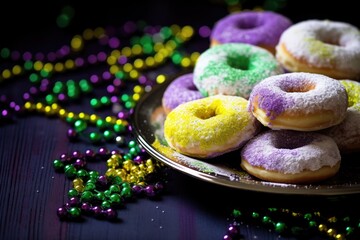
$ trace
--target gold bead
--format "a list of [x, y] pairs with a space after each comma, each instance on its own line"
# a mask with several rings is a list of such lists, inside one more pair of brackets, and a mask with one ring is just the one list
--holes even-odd
[[74, 186], [74, 188], [77, 192], [82, 193], [83, 192], [85, 187], [82, 185], [78, 185]]
[[336, 234], [335, 239], [340, 240], [344, 240], [347, 238], [342, 234]]
[[330, 236], [336, 236], [336, 230], [332, 228], [328, 229], [327, 232], [328, 236], [332, 237]]
[[123, 162], [123, 167], [126, 171], [130, 171], [130, 170], [133, 165], [133, 161], [131, 160], [127, 160]]
[[111, 158], [107, 160], [107, 167], [110, 168], [115, 168], [119, 166], [119, 162], [117, 160], [113, 159], [112, 160]]
[[319, 231], [323, 232], [327, 231], [327, 226], [323, 224], [320, 224], [318, 227]]
[[116, 174], [116, 170], [114, 168], [110, 168], [106, 171], [105, 175], [109, 177], [111, 176], [115, 176], [114, 177], [118, 174]]

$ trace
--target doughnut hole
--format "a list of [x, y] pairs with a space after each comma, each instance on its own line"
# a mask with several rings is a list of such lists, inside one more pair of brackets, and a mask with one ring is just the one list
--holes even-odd
[[290, 93], [305, 93], [310, 91], [314, 89], [315, 89], [315, 85], [312, 83], [305, 81], [298, 84], [292, 84], [294, 83], [289, 84], [285, 84], [279, 88], [285, 92]]
[[294, 149], [299, 148], [305, 146], [309, 144], [313, 141], [313, 138], [306, 134], [301, 134], [288, 131], [285, 131], [281, 134], [276, 134], [273, 143], [275, 148], [280, 149]]
[[236, 24], [236, 28], [243, 30], [252, 29], [259, 27], [260, 25], [259, 21], [256, 21], [259, 19], [255, 17], [249, 17], [249, 19], [243, 19], [239, 20]]
[[249, 58], [247, 58], [244, 56], [228, 56], [227, 60], [227, 64], [232, 68], [242, 70], [244, 71], [249, 70]]
[[194, 113], [195, 117], [200, 118], [198, 119], [206, 120], [221, 114], [223, 113], [223, 106], [220, 101], [216, 100], [212, 102], [211, 105], [205, 106], [202, 108], [196, 109], [198, 110]]
[[336, 46], [344, 46], [341, 42], [340, 35], [335, 33], [324, 32], [320, 32], [317, 36], [317, 40], [325, 44]]

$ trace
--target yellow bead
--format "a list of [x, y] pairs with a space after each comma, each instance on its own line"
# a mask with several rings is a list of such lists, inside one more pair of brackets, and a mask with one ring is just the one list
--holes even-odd
[[75, 51], [80, 51], [83, 47], [83, 41], [81, 36], [79, 35], [75, 35], [72, 39], [70, 43], [71, 48]]
[[138, 178], [137, 177], [133, 175], [129, 175], [128, 180], [128, 182], [132, 183], [136, 183], [138, 180]]
[[164, 47], [163, 43], [159, 42], [157, 42], [153, 45], [155, 46], [153, 47], [155, 52], [159, 52], [160, 50], [164, 48]]
[[159, 84], [163, 83], [163, 81], [164, 83], [166, 79], [165, 75], [160, 74], [160, 76], [159, 74], [156, 78], [156, 82]]
[[35, 61], [33, 65], [34, 70], [39, 71], [43, 68], [43, 63], [40, 61]]
[[12, 75], [10, 70], [8, 69], [4, 69], [2, 72], [2, 77], [5, 79], [7, 79], [11, 77]]
[[124, 64], [123, 68], [124, 72], [130, 72], [133, 68], [132, 64], [128, 63]]
[[36, 110], [41, 111], [45, 110], [44, 109], [44, 105], [42, 103], [38, 102], [38, 104], [37, 102], [35, 106]]
[[24, 108], [27, 110], [32, 110], [33, 108], [33, 104], [31, 102], [27, 102], [24, 104]]
[[75, 63], [74, 60], [70, 59], [69, 59], [65, 61], [65, 67], [66, 69], [70, 69], [70, 70], [74, 68], [75, 67]]
[[129, 47], [124, 47], [121, 52], [123, 56], [124, 54], [126, 57], [130, 57], [132, 53], [131, 50], [131, 48]]
[[116, 117], [112, 116], [106, 116], [105, 118], [105, 122], [111, 124], [115, 124], [116, 122]]
[[332, 223], [336, 223], [337, 222], [337, 218], [335, 216], [330, 218], [329, 217], [328, 222]]
[[323, 224], [320, 224], [318, 227], [319, 231], [324, 232], [328, 231], [327, 230], [327, 226]]
[[148, 173], [152, 173], [155, 169], [156, 168], [152, 165], [150, 166], [148, 166], [146, 170], [147, 170]]
[[113, 50], [112, 50], [110, 54], [112, 56], [116, 57], [117, 60], [121, 55], [121, 52], [117, 49]]
[[80, 112], [78, 115], [79, 119], [85, 120], [89, 120], [89, 115], [83, 112]]
[[154, 58], [150, 56], [145, 59], [145, 64], [149, 67], [150, 67], [154, 66], [155, 62]]
[[145, 163], [147, 167], [148, 166], [152, 166], [153, 165], [153, 161], [151, 159], [147, 159]]
[[95, 114], [91, 114], [89, 119], [91, 123], [95, 124], [98, 119], [100, 119], [100, 117]]
[[144, 67], [144, 61], [143, 60], [139, 58], [140, 59], [136, 59], [134, 62], [134, 67], [138, 69], [140, 69]]
[[18, 75], [22, 73], [22, 67], [18, 65], [15, 65], [14, 67], [13, 65], [12, 72], [14, 75]]
[[129, 77], [132, 79], [137, 79], [139, 76], [139, 72], [138, 71], [134, 69], [135, 70], [131, 70], [129, 74]]
[[330, 236], [336, 236], [336, 230], [331, 228], [327, 230], [327, 231], [328, 236], [332, 237]]
[[78, 185], [74, 186], [74, 188], [77, 192], [82, 193], [83, 192], [85, 187], [82, 185]]
[[337, 234], [335, 237], [335, 239], [340, 240], [344, 240], [347, 238], [342, 234]]
[[134, 55], [138, 55], [142, 53], [142, 49], [141, 45], [137, 44], [135, 44], [132, 48], [132, 52]]
[[116, 175], [116, 170], [114, 168], [110, 168], [106, 171], [105, 175], [108, 176], [116, 176], [117, 174]]
[[66, 110], [64, 109], [60, 109], [58, 113], [59, 115], [59, 117], [64, 118], [66, 114]]
[[127, 174], [125, 170], [123, 169], [116, 169], [115, 172], [116, 172], [116, 176], [118, 176], [123, 179], [126, 179], [127, 178]]
[[52, 106], [45, 106], [44, 111], [47, 116], [50, 116], [54, 114], [54, 112], [51, 107]]
[[66, 69], [65, 68], [64, 64], [59, 62], [60, 63], [56, 63], [54, 67], [54, 70], [57, 72], [62, 72]]
[[107, 160], [107, 167], [110, 168], [115, 168], [119, 166], [119, 162], [116, 160], [110, 158], [110, 159]]
[[84, 30], [82, 36], [84, 39], [85, 40], [89, 40], [93, 39], [94, 35], [94, 33], [92, 29], [87, 28], [87, 29]]
[[167, 50], [171, 51], [175, 49], [176, 49], [177, 45], [175, 41], [174, 40], [170, 40], [166, 42], [165, 47]]
[[100, 27], [96, 27], [98, 28], [95, 28], [94, 32], [94, 36], [97, 38], [103, 37], [105, 33], [105, 32], [104, 28]]
[[117, 65], [113, 65], [109, 68], [109, 72], [114, 75], [116, 75], [114, 74], [121, 70], [121, 68]]
[[116, 64], [117, 62], [117, 57], [113, 56], [108, 56], [106, 62], [107, 60], [107, 64], [112, 65]]
[[187, 39], [188, 38], [192, 37], [194, 33], [194, 29], [191, 26], [187, 25], [188, 26], [184, 26], [181, 30], [181, 33], [183, 37]]
[[140, 100], [141, 95], [136, 93], [132, 95], [132, 99], [137, 102], [138, 101]]
[[53, 64], [51, 63], [46, 63], [43, 68], [43, 70], [45, 70], [47, 72], [52, 72], [54, 68]]
[[179, 25], [174, 24], [170, 26], [170, 28], [172, 32], [174, 35], [180, 31], [181, 29]]
[[189, 67], [191, 63], [191, 62], [190, 58], [184, 57], [181, 61], [181, 66], [184, 67]]
[[76, 178], [73, 180], [73, 184], [76, 185], [82, 184], [81, 185], [83, 184], [83, 180], [80, 178]]
[[71, 118], [75, 118], [75, 113], [73, 112], [68, 112], [66, 115], [66, 117]]
[[130, 170], [133, 165], [133, 161], [129, 160], [127, 160], [123, 162], [123, 167], [126, 171], [130, 171]]

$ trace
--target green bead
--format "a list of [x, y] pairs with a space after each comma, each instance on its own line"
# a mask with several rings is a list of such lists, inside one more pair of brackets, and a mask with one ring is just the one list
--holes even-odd
[[56, 82], [55, 83], [53, 89], [53, 93], [57, 94], [61, 93], [65, 90], [65, 86], [62, 82], [58, 81]]
[[107, 123], [102, 119], [98, 119], [96, 122], [96, 126], [100, 129], [105, 129], [107, 127]]
[[96, 184], [97, 181], [98, 180], [90, 176], [90, 173], [92, 172], [88, 173], [88, 176], [91, 178], [85, 183], [87, 184], [91, 183]]
[[113, 178], [112, 181], [114, 184], [118, 184], [118, 185], [123, 183], [123, 181], [121, 177], [117, 176]]
[[103, 201], [101, 205], [102, 208], [106, 209], [111, 207], [111, 203], [108, 201]]
[[78, 196], [78, 192], [74, 189], [70, 189], [68, 192], [68, 196], [69, 198], [73, 197], [77, 197]]
[[132, 140], [130, 142], [129, 140], [128, 147], [131, 148], [138, 146], [137, 145], [136, 141]]
[[308, 220], [312, 219], [312, 214], [311, 213], [307, 213], [304, 215], [304, 219]]
[[39, 83], [41, 79], [36, 73], [32, 73], [31, 75], [30, 73], [29, 79], [31, 83]]
[[241, 216], [242, 214], [240, 210], [234, 209], [232, 213], [233, 216], [236, 217], [236, 218]]
[[98, 192], [96, 195], [96, 198], [101, 201], [104, 201], [106, 199], [106, 195], [102, 192]]
[[114, 184], [110, 186], [109, 189], [111, 192], [112, 193], [119, 193], [120, 191], [120, 186], [115, 184]]
[[131, 188], [130, 184], [127, 182], [123, 182], [121, 186], [124, 188]]
[[255, 218], [259, 218], [260, 214], [259, 216], [259, 213], [255, 212], [252, 212], [252, 217]]
[[92, 200], [93, 198], [93, 193], [90, 191], [84, 191], [81, 195], [81, 201], [83, 202], [87, 202]]
[[348, 235], [353, 233], [355, 230], [353, 227], [347, 226], [349, 227], [346, 227], [345, 231], [346, 229], [346, 234]]
[[128, 153], [123, 156], [124, 160], [131, 160], [132, 159], [132, 155]]
[[45, 100], [48, 105], [50, 105], [56, 102], [56, 100], [57, 100], [53, 94], [48, 94], [47, 96], [46, 94]]
[[112, 203], [119, 204], [121, 201], [121, 196], [119, 194], [115, 193], [114, 195], [113, 193], [110, 197], [110, 202]]
[[93, 183], [86, 183], [84, 190], [94, 190], [96, 187], [97, 186]]
[[124, 108], [130, 109], [134, 107], [135, 107], [135, 102], [131, 101], [133, 100], [128, 100], [130, 101], [125, 102], [124, 106], [126, 107]]
[[65, 170], [65, 174], [68, 178], [72, 178], [75, 177], [77, 172], [75, 167], [74, 166], [70, 164], [71, 165], [66, 165], [64, 169]]
[[33, 62], [31, 61], [26, 61], [24, 64], [24, 69], [27, 70], [31, 70], [33, 67]]
[[95, 180], [96, 183], [96, 179], [97, 180], [99, 176], [99, 172], [97, 171], [93, 171], [95, 170], [89, 172], [89, 176], [90, 178]]
[[275, 231], [280, 233], [284, 232], [286, 228], [286, 224], [282, 222], [277, 222], [279, 223], [276, 223], [275, 227]]
[[110, 141], [114, 139], [115, 137], [115, 136], [114, 132], [113, 132], [109, 130], [105, 130], [103, 133], [104, 138], [106, 141]]
[[100, 102], [103, 103], [101, 104], [106, 106], [111, 104], [110, 98], [106, 96], [103, 96], [100, 98]]
[[110, 190], [106, 190], [105, 189], [104, 194], [108, 199], [110, 197], [112, 193], [111, 192]]
[[71, 217], [75, 217], [76, 218], [80, 216], [81, 215], [81, 211], [80, 208], [76, 207], [73, 207], [68, 210], [70, 211], [68, 211]]
[[74, 123], [74, 127], [77, 132], [81, 132], [84, 131], [87, 127], [87, 123], [85, 121], [81, 120], [76, 120]]
[[100, 101], [98, 99], [94, 98], [90, 100], [90, 103], [91, 107], [96, 108], [100, 108], [102, 105]]
[[57, 170], [62, 170], [64, 167], [64, 163], [61, 161], [57, 159], [53, 161], [53, 165], [56, 171]]
[[129, 154], [131, 154], [133, 156], [137, 155], [138, 152], [136, 148], [132, 147], [134, 148], [130, 148], [129, 150]]
[[262, 220], [262, 222], [267, 224], [267, 222], [268, 224], [271, 220], [269, 216], [264, 216]]
[[125, 102], [129, 101], [130, 97], [128, 94], [123, 94], [121, 95], [121, 99], [124, 103]]
[[123, 125], [119, 124], [114, 124], [113, 128], [116, 133], [123, 133], [125, 131], [125, 127]]
[[131, 188], [129, 187], [123, 187], [121, 191], [120, 195], [124, 197], [131, 197], [132, 193]]
[[95, 132], [91, 132], [89, 135], [89, 138], [92, 143], [99, 143], [101, 141], [102, 137], [103, 136], [99, 133]]
[[77, 177], [82, 178], [84, 178], [88, 176], [88, 172], [84, 169], [81, 169], [77, 171]]
[[317, 223], [314, 221], [309, 221], [309, 227], [317, 227]]

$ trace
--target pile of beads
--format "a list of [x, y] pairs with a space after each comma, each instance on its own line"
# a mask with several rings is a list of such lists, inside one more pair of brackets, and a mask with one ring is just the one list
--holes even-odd
[[[144, 196], [153, 198], [162, 192], [164, 186], [163, 183], [164, 168], [160, 163], [148, 158], [147, 154], [143, 151], [137, 150], [138, 153], [134, 160], [124, 158], [122, 154], [117, 150], [110, 151], [103, 147], [100, 147], [97, 152], [89, 149], [82, 153], [78, 151], [74, 151], [70, 154], [62, 153], [58, 159], [53, 160], [53, 165], [56, 171], [64, 173], [67, 178], [72, 180], [72, 187], [68, 192], [68, 201], [62, 206], [58, 208], [57, 213], [61, 219], [78, 219], [85, 215], [103, 219], [114, 220], [117, 216], [117, 209], [121, 208], [130, 198]], [[95, 170], [90, 170], [87, 166], [87, 162], [102, 161], [106, 162], [107, 169], [104, 174], [100, 174], [100, 172]], [[134, 148], [140, 148], [133, 143], [132, 143]]]

